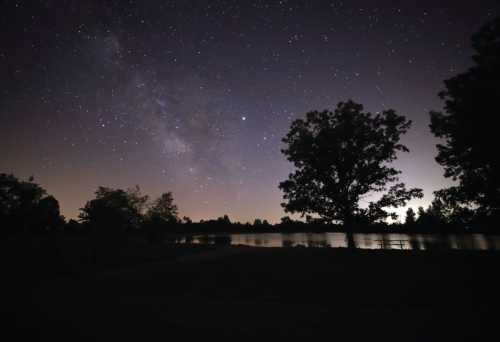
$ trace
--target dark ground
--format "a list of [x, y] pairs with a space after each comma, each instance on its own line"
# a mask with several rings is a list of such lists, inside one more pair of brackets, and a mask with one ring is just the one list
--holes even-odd
[[66, 256], [71, 252], [79, 256], [78, 248], [58, 249], [42, 248], [38, 245], [20, 248], [10, 244], [2, 252], [6, 289], [2, 290], [2, 311], [6, 314], [4, 334], [11, 331], [17, 334], [7, 341], [27, 340], [138, 341], [199, 338], [209, 340], [231, 338], [314, 338], [325, 337], [332, 340], [419, 341], [461, 341], [498, 340], [498, 313], [500, 281], [497, 277], [500, 253], [485, 252], [433, 251], [379, 251], [335, 249], [218, 247], [186, 246], [150, 246], [109, 249], [97, 259], [97, 267]]

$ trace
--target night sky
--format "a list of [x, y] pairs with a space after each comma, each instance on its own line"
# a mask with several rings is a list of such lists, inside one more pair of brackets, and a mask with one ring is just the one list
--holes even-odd
[[411, 202], [411, 206], [426, 205], [432, 200], [432, 192], [450, 183], [442, 177], [442, 168], [434, 161], [436, 141], [428, 130], [429, 110], [443, 108], [437, 94], [443, 87], [442, 81], [466, 69], [471, 63], [470, 36], [484, 23], [500, 13], [499, 1], [99, 1], [48, 1], [2, 1], [0, 19], [0, 170], [26, 179], [30, 175], [60, 201], [63, 215], [73, 219], [99, 185], [122, 188], [138, 185], [153, 198], [163, 191], [172, 191], [181, 214], [199, 220], [228, 214], [232, 220], [251, 221], [256, 217], [277, 221], [284, 215], [280, 205], [282, 195], [277, 186], [293, 168], [280, 152], [282, 138], [293, 120], [312, 110], [333, 109], [339, 101], [352, 99], [365, 105], [365, 109], [376, 112], [390, 107], [413, 120], [413, 127], [403, 140], [411, 150], [395, 163], [403, 172], [401, 179], [410, 187], [423, 187], [425, 198]]

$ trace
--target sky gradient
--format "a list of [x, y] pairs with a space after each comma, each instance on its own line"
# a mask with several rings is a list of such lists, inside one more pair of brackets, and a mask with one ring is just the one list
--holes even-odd
[[311, 110], [334, 109], [337, 102], [352, 99], [363, 104], [368, 111], [375, 112], [391, 108], [413, 120], [413, 127], [403, 139], [411, 153], [401, 155], [396, 164], [403, 172], [401, 178], [410, 187], [423, 187], [425, 198], [411, 202], [411, 206], [427, 205], [432, 199], [432, 192], [450, 183], [442, 177], [442, 168], [434, 161], [436, 141], [428, 130], [429, 110], [443, 108], [437, 93], [444, 87], [442, 81], [466, 69], [471, 63], [470, 36], [500, 12], [498, 1], [475, 1], [467, 6], [455, 1], [141, 1], [76, 1], [4, 1], [2, 7], [0, 41], [0, 170], [26, 179], [30, 175], [60, 201], [62, 212], [67, 218], [74, 218], [99, 185], [122, 189], [136, 185], [153, 197], [171, 190], [181, 214], [196, 220], [228, 215], [233, 220], [246, 222], [258, 217], [274, 222], [284, 215], [280, 205], [282, 196], [277, 184], [286, 178], [292, 167], [281, 153], [281, 140], [293, 120]]

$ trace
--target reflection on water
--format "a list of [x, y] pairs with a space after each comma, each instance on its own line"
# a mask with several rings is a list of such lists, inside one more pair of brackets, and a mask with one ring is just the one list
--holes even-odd
[[[393, 249], [424, 250], [447, 249], [472, 250], [500, 250], [500, 236], [486, 236], [482, 234], [454, 235], [404, 234], [364, 234], [353, 234], [357, 248], [368, 249]], [[346, 234], [342, 233], [242, 233], [240, 234], [207, 234], [184, 237], [175, 241], [179, 243], [212, 244], [221, 245], [241, 245], [257, 247], [320, 247], [347, 248]]]

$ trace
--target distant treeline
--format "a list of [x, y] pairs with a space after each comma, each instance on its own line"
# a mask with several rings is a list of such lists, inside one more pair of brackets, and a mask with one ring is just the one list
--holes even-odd
[[194, 222], [188, 217], [179, 217], [177, 207], [170, 192], [165, 193], [153, 200], [142, 194], [138, 186], [125, 190], [99, 187], [95, 193], [95, 198], [91, 199], [81, 208], [78, 220], [67, 220], [60, 214], [58, 201], [32, 179], [23, 181], [10, 174], [0, 174], [0, 222], [2, 222], [2, 237], [25, 234], [44, 235], [56, 233], [97, 236], [103, 239], [119, 239], [129, 235], [140, 235], [155, 241], [171, 234], [186, 234], [224, 232], [228, 233], [271, 232], [300, 232], [313, 231], [318, 232], [335, 231], [380, 232], [456, 233], [465, 232], [495, 232], [494, 226], [471, 211], [467, 213], [471, 216], [450, 216], [440, 201], [436, 200], [427, 209], [419, 208], [417, 214], [409, 208], [404, 223], [371, 222], [354, 222], [352, 227], [345, 227], [340, 224], [327, 223], [318, 218], [307, 216], [305, 221], [293, 219], [287, 216], [283, 217], [280, 222], [272, 224], [265, 220], [257, 219], [250, 223], [232, 222], [227, 215], [214, 219]]

